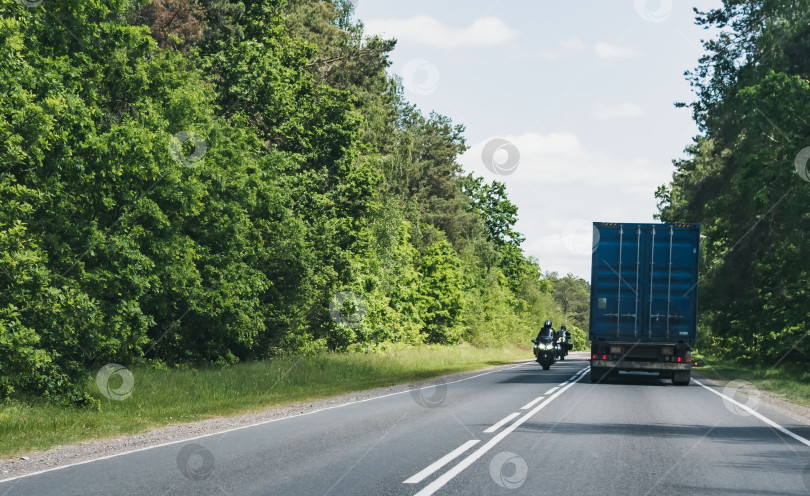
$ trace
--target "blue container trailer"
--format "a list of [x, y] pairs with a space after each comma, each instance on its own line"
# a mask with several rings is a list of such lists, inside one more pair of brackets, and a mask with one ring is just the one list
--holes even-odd
[[589, 338], [591, 342], [591, 380], [596, 383], [621, 370], [658, 372], [661, 377], [670, 378], [675, 384], [686, 385], [690, 382], [691, 350], [696, 341], [700, 224], [648, 224], [595, 222], [594, 227], [591, 285]]

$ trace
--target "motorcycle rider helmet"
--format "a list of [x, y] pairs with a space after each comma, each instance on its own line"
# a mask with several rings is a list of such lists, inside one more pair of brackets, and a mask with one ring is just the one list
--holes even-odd
[[544, 322], [544, 327], [552, 327], [552, 321], [548, 320]]
[[560, 329], [560, 330], [564, 332], [565, 331], [567, 330], [565, 325], [562, 325]]

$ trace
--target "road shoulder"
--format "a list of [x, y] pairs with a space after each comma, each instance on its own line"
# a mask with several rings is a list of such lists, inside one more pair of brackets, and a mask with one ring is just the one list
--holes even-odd
[[[783, 396], [773, 392], [755, 388], [751, 390], [759, 395], [757, 399], [759, 404], [795, 421], [805, 425], [810, 426], [810, 408], [790, 402]], [[730, 381], [715, 379], [710, 379], [699, 374], [693, 371], [693, 376], [708, 386], [712, 386], [720, 388], [724, 388]], [[737, 394], [748, 394], [748, 389], [739, 389]]]
[[185, 441], [226, 431], [311, 413], [330, 408], [400, 393], [433, 385], [459, 381], [482, 374], [510, 368], [532, 361], [523, 360], [507, 364], [441, 376], [419, 381], [349, 393], [328, 398], [275, 406], [256, 412], [227, 417], [219, 417], [193, 422], [165, 426], [134, 435], [83, 442], [55, 447], [45, 451], [35, 452], [9, 459], [0, 460], [0, 482], [7, 479], [34, 473], [145, 449], [155, 446]]

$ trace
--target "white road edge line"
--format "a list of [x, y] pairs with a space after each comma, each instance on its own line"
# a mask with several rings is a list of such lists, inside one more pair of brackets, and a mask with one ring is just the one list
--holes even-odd
[[522, 407], [520, 408], [523, 410], [527, 410], [533, 406], [540, 401], [543, 400], [544, 396], [540, 396], [528, 403]]
[[[256, 423], [192, 437], [145, 447], [123, 452], [64, 465], [4, 479], [0, 479], [0, 483], [7, 482], [72, 467], [82, 465], [149, 450], [219, 435], [267, 424], [314, 414], [320, 412], [375, 400], [411, 392], [411, 389], [402, 391], [345, 403], [285, 417], [263, 421]], [[447, 385], [465, 381], [498, 372], [515, 369], [526, 365], [532, 360], [527, 360], [514, 366], [503, 369], [494, 370], [469, 377], [445, 383], [426, 386], [415, 390], [442, 385]]]
[[697, 380], [691, 379], [697, 384], [711, 392], [723, 398], [748, 412], [770, 426], [791, 437], [810, 448], [810, 440], [807, 439], [792, 432], [773, 421], [769, 419], [747, 406], [705, 385]]
[[556, 390], [559, 389], [559, 385], [558, 387], [554, 387], [545, 392], [544, 395], [548, 395], [552, 393]]
[[472, 446], [481, 441], [479, 440], [470, 440], [441, 458], [421, 471], [404, 481], [405, 484], [415, 484], [420, 482], [438, 470], [442, 467], [468, 450]]
[[521, 414], [518, 412], [514, 412], [501, 420], [495, 424], [483, 431], [485, 433], [491, 433], [496, 431], [505, 424]]
[[567, 381], [564, 382], [559, 384], [558, 387], [561, 387], [567, 384], [569, 382]]
[[415, 496], [430, 496], [440, 489], [450, 481], [496, 445], [500, 441], [537, 413], [548, 404], [581, 379], [582, 375], [580, 377], [555, 393], [521, 418], [517, 420], [459, 463], [439, 477], [416, 494]]

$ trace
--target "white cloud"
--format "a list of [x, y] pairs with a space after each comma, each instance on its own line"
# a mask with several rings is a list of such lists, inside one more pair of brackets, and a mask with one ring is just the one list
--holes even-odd
[[395, 38], [401, 41], [411, 42], [440, 48], [469, 47], [483, 47], [500, 45], [516, 38], [520, 32], [510, 29], [501, 19], [494, 17], [489, 17], [478, 19], [469, 27], [462, 29], [446, 25], [437, 20], [427, 16], [418, 16], [408, 19], [374, 19], [365, 23], [367, 32]]
[[604, 60], [616, 60], [634, 58], [640, 55], [639, 51], [632, 47], [614, 45], [607, 42], [597, 42], [595, 45], [595, 51], [598, 57]]
[[[520, 136], [509, 136], [504, 138], [513, 143], [520, 153], [520, 163], [514, 174], [501, 177], [511, 181], [515, 179], [545, 184], [572, 184], [598, 186], [619, 185], [624, 189], [653, 184], [661, 184], [661, 169], [646, 159], [627, 160], [609, 156], [601, 152], [586, 150], [575, 135], [567, 133], [553, 133], [546, 135], [535, 133], [528, 133]], [[485, 172], [490, 177], [499, 178], [484, 168], [481, 154], [487, 141], [473, 145], [462, 157], [463, 164]], [[665, 166], [667, 173], [672, 172]]]
[[569, 58], [577, 55], [581, 53], [585, 50], [585, 45], [583, 41], [577, 38], [572, 38], [560, 41], [556, 47], [552, 48], [544, 48], [539, 51], [540, 57], [546, 60], [559, 60]]
[[636, 117], [643, 116], [645, 113], [644, 108], [638, 105], [630, 103], [621, 103], [623, 104], [609, 106], [600, 104], [595, 107], [594, 114], [596, 117], [602, 119], [618, 117]]
[[[653, 222], [652, 215], [657, 212], [654, 192], [659, 185], [670, 182], [672, 170], [670, 165], [657, 163], [645, 158], [624, 158], [586, 148], [574, 134], [554, 133], [546, 135], [529, 133], [518, 136], [505, 136], [520, 152], [520, 161], [513, 174], [498, 176], [484, 166], [482, 152], [488, 140], [473, 145], [459, 160], [466, 170], [485, 177], [487, 181], [496, 180], [505, 183], [510, 200], [519, 207], [519, 220], [515, 228], [527, 237], [524, 248], [528, 254], [537, 257], [543, 271], [571, 272], [586, 279], [590, 279], [590, 224], [595, 221], [622, 222]], [[496, 156], [496, 162], [502, 162], [505, 158]], [[631, 148], [627, 155], [634, 155]]]

